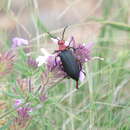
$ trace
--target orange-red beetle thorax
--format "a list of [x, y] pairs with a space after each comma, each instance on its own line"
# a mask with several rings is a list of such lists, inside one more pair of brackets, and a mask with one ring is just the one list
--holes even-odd
[[63, 50], [66, 49], [65, 41], [64, 40], [60, 40], [58, 41], [59, 49], [59, 50]]
[[58, 45], [64, 45], [65, 43], [65, 41], [63, 40], [59, 40], [58, 43]]

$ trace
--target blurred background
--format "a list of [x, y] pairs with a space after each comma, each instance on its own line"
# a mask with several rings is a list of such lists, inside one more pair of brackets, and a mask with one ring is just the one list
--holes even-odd
[[[55, 130], [84, 130], [88, 129], [95, 130], [130, 130], [130, 60], [130, 0], [0, 0], [0, 43], [1, 51], [8, 50], [11, 46], [13, 37], [21, 37], [30, 41], [31, 46], [35, 46], [38, 51], [41, 47], [45, 47], [49, 51], [54, 51], [57, 45], [52, 44], [45, 32], [48, 31], [56, 36], [60, 37], [63, 29], [67, 24], [69, 27], [66, 31], [65, 35], [65, 39], [67, 39], [71, 36], [74, 36], [77, 42], [81, 43], [94, 42], [95, 44], [93, 51], [93, 56], [98, 56], [104, 58], [104, 61], [97, 60], [93, 60], [89, 62], [86, 66], [86, 70], [87, 74], [86, 79], [80, 86], [81, 87], [78, 92], [72, 91], [73, 86], [72, 88], [69, 88], [67, 80], [64, 84], [58, 85], [50, 91], [50, 95], [53, 95], [56, 99], [57, 95], [63, 97], [63, 101], [60, 104], [64, 110], [60, 109], [60, 115], [58, 109], [52, 109], [48, 118], [53, 119], [57, 119], [55, 123]], [[66, 114], [65, 110], [71, 111], [68, 115], [72, 117], [66, 118]], [[68, 95], [70, 91], [74, 94], [70, 94], [70, 97], [64, 99], [64, 96]], [[64, 86], [68, 89], [59, 89]], [[71, 112], [76, 115], [74, 117], [70, 114]], [[58, 119], [62, 118], [62, 120]]]
[[[96, 17], [100, 17], [102, 14], [102, 7], [103, 1], [93, 0], [89, 1], [85, 0], [53, 0], [49, 1], [45, 0], [23, 0], [19, 1], [15, 0], [1, 0], [0, 9], [1, 22], [0, 25], [1, 30], [6, 31], [8, 31], [9, 36], [12, 37], [19, 36], [24, 37], [30, 39], [35, 37], [39, 34], [41, 34], [43, 30], [42, 29], [41, 24], [43, 24], [49, 31], [56, 30], [63, 28], [67, 25], [73, 25], [75, 26], [69, 28], [66, 34], [66, 35], [70, 36], [71, 35], [75, 36], [77, 40], [81, 41], [82, 42], [85, 40], [90, 38], [91, 35], [91, 40], [94, 39], [99, 31], [100, 24], [88, 21], [91, 17], [95, 16]], [[37, 25], [39, 28], [41, 28], [37, 30]]]

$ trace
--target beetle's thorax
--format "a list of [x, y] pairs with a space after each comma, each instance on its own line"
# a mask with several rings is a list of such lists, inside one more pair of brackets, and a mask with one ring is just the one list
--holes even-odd
[[65, 50], [66, 48], [65, 41], [63, 40], [59, 40], [58, 42], [59, 50]]

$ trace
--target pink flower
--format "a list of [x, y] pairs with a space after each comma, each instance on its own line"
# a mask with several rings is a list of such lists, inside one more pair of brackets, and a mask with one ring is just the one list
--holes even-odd
[[82, 64], [86, 62], [91, 59], [91, 49], [93, 45], [93, 43], [88, 43], [87, 45], [81, 44], [77, 44], [79, 45], [75, 48], [75, 52], [74, 53], [78, 61]]
[[31, 119], [31, 115], [28, 113], [32, 112], [32, 108], [28, 106], [30, 105], [28, 104], [24, 104], [26, 105], [22, 106], [19, 105], [23, 105], [24, 102], [22, 99], [16, 99], [15, 102], [14, 106], [16, 107], [17, 115], [17, 117], [15, 117], [14, 124], [16, 124], [20, 127], [23, 128], [27, 126], [25, 125], [27, 125], [29, 120]]
[[28, 107], [22, 107], [17, 110], [18, 116], [15, 118], [14, 122], [15, 126], [17, 124], [18, 127], [21, 128], [26, 128], [29, 122], [32, 118], [29, 113], [30, 111], [31, 113], [32, 109]]
[[14, 105], [16, 107], [17, 107], [24, 102], [23, 101], [22, 99], [16, 99]]
[[12, 39], [12, 48], [14, 48], [24, 45], [28, 45], [29, 44], [27, 40], [17, 37], [16, 37]]
[[30, 117], [29, 112], [33, 111], [32, 110], [32, 108], [28, 107], [22, 107], [17, 110], [18, 114], [19, 117], [22, 118], [26, 118]]

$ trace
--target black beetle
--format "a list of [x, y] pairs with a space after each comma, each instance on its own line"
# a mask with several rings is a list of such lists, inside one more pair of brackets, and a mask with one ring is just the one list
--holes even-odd
[[[81, 65], [76, 59], [76, 58], [73, 53], [74, 50], [75, 52], [75, 49], [71, 47], [69, 47], [69, 46], [73, 39], [72, 38], [68, 46], [65, 46], [65, 41], [63, 40], [64, 36], [64, 33], [67, 27], [67, 25], [64, 29], [63, 33], [62, 34], [62, 39], [60, 40], [55, 37], [53, 37], [49, 32], [48, 34], [55, 39], [59, 40], [58, 41], [59, 50], [58, 50], [54, 52], [58, 52], [60, 53], [56, 56], [57, 57], [55, 58], [60, 57], [62, 63], [63, 69], [63, 71], [67, 73], [67, 76], [72, 78], [72, 79], [76, 80], [76, 87], [78, 90], [78, 84], [80, 73], [81, 69], [82, 71]], [[55, 63], [56, 64], [57, 66], [57, 63]], [[55, 61], [56, 62], [56, 58]]]

